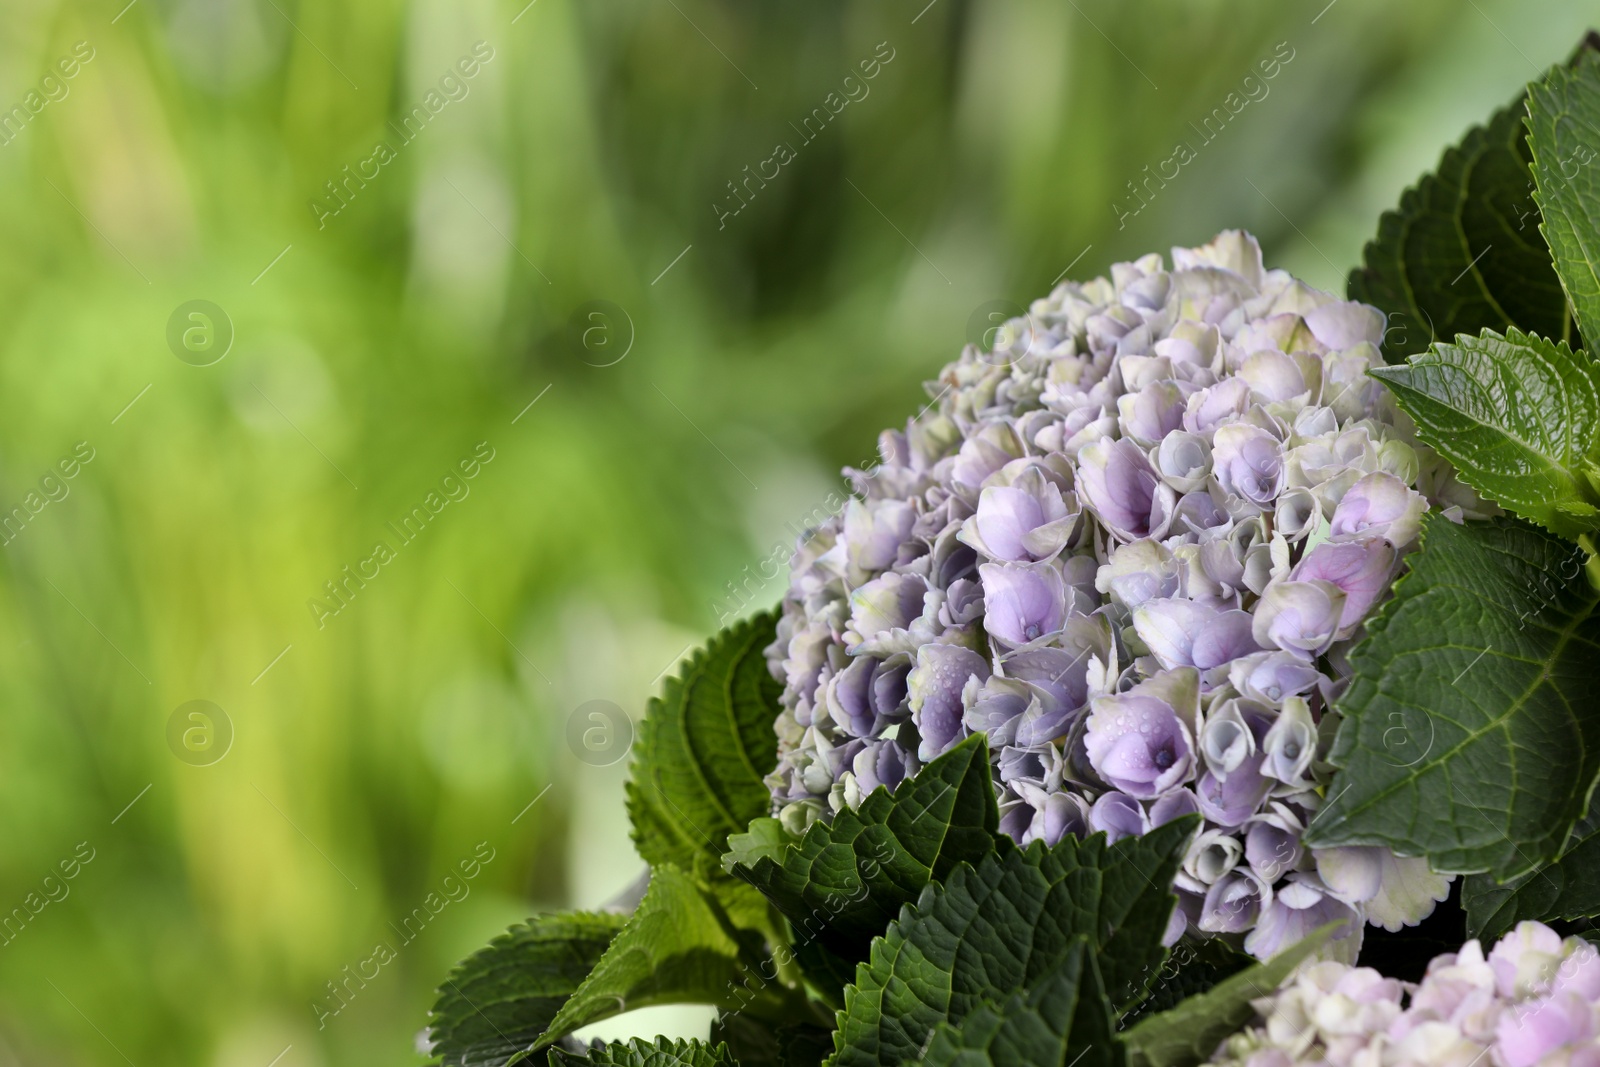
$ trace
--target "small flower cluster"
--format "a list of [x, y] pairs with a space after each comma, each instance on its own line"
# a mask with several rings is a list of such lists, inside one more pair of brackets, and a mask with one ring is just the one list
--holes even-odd
[[1065, 284], [1001, 329], [990, 352], [971, 345], [940, 375], [929, 410], [880, 438], [881, 465], [847, 472], [856, 492], [841, 514], [800, 541], [770, 663], [784, 687], [778, 766], [769, 779], [778, 813], [793, 830], [900, 781], [974, 731], [988, 735], [1004, 831], [1022, 842], [1102, 831], [1117, 839], [1196, 811], [1205, 817], [1176, 882], [1181, 903], [1167, 936], [1247, 935], [1245, 948], [1263, 958], [1334, 918], [1353, 919], [1332, 955], [1354, 961], [1363, 919], [1397, 929], [1426, 915], [1448, 887], [1421, 862], [1373, 848], [1305, 849], [1300, 836], [1322, 802], [1334, 716], [1326, 711], [1344, 683], [1344, 654], [1389, 589], [1430, 505], [1456, 518], [1491, 512], [1436, 454], [1420, 445], [1369, 368], [1380, 364], [1381, 312], [1310, 288], [1282, 271], [1264, 271], [1256, 240], [1235, 230], [1198, 249], [1174, 249], [1170, 272], [1157, 254], [1112, 267], [1112, 278]]
[[1209, 1062], [1233, 1067], [1293, 1067], [1310, 1064], [1356, 1067], [1600, 1067], [1600, 950], [1576, 937], [1564, 939], [1543, 924], [1526, 921], [1499, 941], [1486, 957], [1478, 941], [1468, 941], [1459, 953], [1436, 956], [1419, 986], [1386, 978], [1375, 971], [1328, 961], [1312, 965], [1272, 995], [1253, 1002], [1260, 1022], [1225, 1041]]

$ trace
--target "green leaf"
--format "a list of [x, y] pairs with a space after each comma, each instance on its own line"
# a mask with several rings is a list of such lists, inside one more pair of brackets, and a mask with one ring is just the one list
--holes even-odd
[[555, 1016], [535, 1047], [543, 1047], [579, 1028], [629, 1010], [661, 1003], [703, 1003], [780, 1019], [795, 1006], [796, 994], [761, 973], [765, 961], [753, 934], [735, 928], [719, 904], [688, 875], [671, 866], [655, 867], [648, 890], [635, 912], [590, 973]]
[[1383, 350], [1391, 364], [1437, 340], [1451, 341], [1458, 334], [1516, 327], [1548, 337], [1567, 337], [1567, 303], [1539, 227], [1540, 216], [1532, 191], [1522, 98], [1492, 116], [1486, 127], [1473, 128], [1458, 146], [1446, 150], [1437, 169], [1403, 195], [1398, 209], [1382, 215], [1377, 235], [1364, 249], [1364, 266], [1351, 272], [1347, 286], [1348, 297], [1377, 306], [1389, 316]]
[[807, 1025], [778, 1027], [776, 1035], [780, 1045], [777, 1067], [820, 1067], [833, 1048], [832, 1029]]
[[586, 1064], [592, 1067], [740, 1067], [724, 1045], [711, 1046], [699, 1041], [675, 1041], [658, 1037], [653, 1043], [635, 1039], [625, 1043], [613, 1043], [592, 1048], [583, 1055], [552, 1048], [548, 1058], [549, 1067], [575, 1067]]
[[429, 1022], [430, 1040], [444, 1067], [498, 1067], [532, 1046], [591, 970], [626, 922], [623, 916], [576, 912], [541, 916], [514, 927], [456, 966], [441, 988]]
[[722, 863], [725, 870], [733, 874], [735, 865], [753, 866], [764, 856], [780, 864], [784, 853], [788, 847], [799, 843], [801, 839], [789, 833], [778, 819], [769, 817], [753, 819], [745, 832], [730, 834], [727, 840], [728, 851], [723, 856]]
[[1076, 937], [1087, 937], [1099, 960], [1104, 986], [1115, 1010], [1123, 1011], [1139, 1000], [1166, 953], [1160, 941], [1175, 901], [1171, 884], [1198, 817], [1187, 817], [1108, 846], [1104, 834], [1081, 841], [1070, 836], [1048, 851], [1041, 843], [988, 856], [976, 868], [963, 863], [942, 883], [931, 884], [872, 945], [869, 961], [859, 966], [855, 984], [847, 988], [831, 1063], [844, 1067], [913, 1062], [940, 1021], [959, 1024], [981, 1004], [1035, 987], [1067, 962]]
[[1592, 806], [1588, 816], [1577, 825], [1564, 853], [1553, 863], [1501, 885], [1481, 874], [1465, 880], [1461, 898], [1467, 913], [1468, 933], [1487, 946], [1524, 920], [1533, 920], [1547, 923], [1600, 917], [1600, 812]]
[[762, 778], [776, 766], [776, 722], [781, 687], [768, 670], [763, 652], [775, 634], [775, 613], [767, 612], [736, 624], [716, 636], [664, 688], [662, 697], [651, 701], [637, 740], [626, 797], [637, 849], [653, 867], [671, 863], [708, 881], [721, 875], [719, 864], [729, 833], [743, 832], [752, 820], [769, 813], [772, 799]]
[[730, 864], [735, 874], [760, 890], [791, 921], [797, 944], [815, 943], [851, 964], [866, 957], [873, 937], [883, 932], [903, 904], [913, 901], [929, 882], [941, 879], [961, 861], [976, 862], [995, 850], [998, 815], [985, 736], [976, 733], [930, 763], [892, 793], [880, 787], [865, 799], [858, 810], [843, 809], [829, 821], [816, 821], [798, 843], [778, 836], [769, 827], [753, 826], [751, 836], [730, 838]]
[[1226, 979], [1255, 965], [1253, 958], [1218, 938], [1185, 938], [1175, 946], [1154, 977], [1147, 997], [1121, 1019], [1121, 1025], [1126, 1029], [1148, 1017], [1168, 1011], [1189, 998], [1208, 991]]
[[1124, 1053], [1115, 1036], [1115, 1026], [1089, 940], [1081, 935], [1075, 938], [1057, 970], [1027, 993], [1014, 993], [1000, 1004], [982, 1002], [959, 1023], [942, 1022], [933, 1030], [921, 1067], [1010, 1067], [1019, 1063], [1047, 1067], [1123, 1067]]
[[1343, 717], [1330, 758], [1341, 769], [1329, 787], [1329, 801], [1307, 827], [1306, 844], [1319, 848], [1343, 845], [1383, 845], [1402, 855], [1426, 855], [1440, 872], [1472, 873], [1487, 870], [1500, 879], [1515, 877], [1557, 854], [1585, 807], [1600, 764], [1600, 692], [1593, 672], [1600, 655], [1600, 617], [1594, 613], [1598, 593], [1582, 575], [1587, 553], [1521, 521], [1505, 519], [1462, 526], [1430, 514], [1423, 529], [1423, 547], [1350, 658], [1353, 678], [1336, 707]]
[[833, 1049], [832, 1028], [810, 1023], [775, 1025], [769, 1021], [750, 1018], [742, 1013], [726, 1012], [713, 1019], [710, 1036], [712, 1042], [725, 1042], [734, 1058], [743, 1067], [819, 1067]]
[[1266, 962], [1258, 963], [1226, 979], [1208, 991], [1182, 1001], [1177, 1007], [1148, 1017], [1121, 1034], [1128, 1051], [1129, 1067], [1191, 1067], [1207, 1060], [1223, 1040], [1249, 1022], [1255, 1014], [1250, 1002], [1275, 990], [1299, 964], [1310, 957], [1342, 924], [1331, 922]]
[[796, 1023], [775, 1026], [770, 1020], [755, 1019], [739, 1012], [723, 1012], [713, 1020], [710, 1031], [710, 1041], [726, 1043], [735, 1060], [744, 1067], [819, 1067], [833, 1048], [831, 1021], [826, 1027], [813, 1023]]
[[1543, 215], [1543, 229], [1561, 279], [1583, 335], [1591, 348], [1600, 345], [1600, 226], [1600, 173], [1593, 164], [1600, 153], [1600, 55], [1588, 48], [1580, 50], [1572, 65], [1554, 67], [1543, 81], [1530, 85], [1527, 123], [1539, 206]]
[[1437, 344], [1404, 366], [1373, 369], [1371, 374], [1385, 382], [1402, 408], [1416, 421], [1418, 436], [1448, 459], [1467, 483], [1494, 502], [1561, 535], [1575, 538], [1600, 524], [1600, 482], [1595, 479], [1600, 458], [1600, 365], [1583, 352], [1511, 329], [1504, 338], [1490, 331], [1478, 337], [1460, 336], [1455, 344]]

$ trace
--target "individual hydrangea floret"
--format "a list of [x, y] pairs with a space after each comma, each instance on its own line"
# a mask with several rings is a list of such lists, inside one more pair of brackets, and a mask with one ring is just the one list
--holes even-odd
[[1383, 977], [1375, 970], [1326, 961], [1305, 968], [1284, 987], [1254, 1002], [1257, 1022], [1224, 1042], [1209, 1062], [1230, 1067], [1368, 1067], [1597, 1067], [1600, 1063], [1600, 950], [1578, 937], [1564, 939], [1543, 924], [1525, 921], [1499, 941], [1486, 957], [1478, 941], [1469, 941], [1459, 952], [1434, 958], [1418, 986]]
[[1255, 239], [1231, 230], [1206, 246], [1114, 265], [1110, 278], [1063, 285], [999, 331], [992, 351], [970, 346], [929, 386], [930, 408], [880, 439], [881, 464], [847, 472], [856, 492], [841, 514], [801, 538], [770, 663], [784, 686], [773, 806], [793, 830], [900, 782], [974, 731], [988, 735], [1003, 830], [1021, 842], [1100, 832], [1119, 839], [1195, 811], [1204, 817], [1176, 881], [1180, 903], [1168, 936], [1228, 936], [1263, 958], [1331, 920], [1349, 920], [1328, 954], [1353, 962], [1364, 921], [1397, 929], [1426, 915], [1448, 888], [1424, 863], [1375, 848], [1307, 849], [1300, 840], [1325, 798], [1334, 701], [1347, 681], [1346, 653], [1387, 594], [1431, 506], [1456, 519], [1493, 513], [1429, 450], [1367, 369], [1381, 365], [1382, 314], [1264, 268]]

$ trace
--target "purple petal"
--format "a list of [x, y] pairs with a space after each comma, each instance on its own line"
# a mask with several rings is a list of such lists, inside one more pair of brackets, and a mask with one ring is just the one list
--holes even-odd
[[1165, 533], [1177, 498], [1171, 488], [1163, 484], [1146, 456], [1134, 442], [1125, 439], [1114, 441], [1107, 438], [1084, 448], [1079, 455], [1079, 494], [1104, 525], [1124, 541], [1131, 541], [1143, 537], [1162, 537]]
[[863, 655], [852, 660], [848, 666], [829, 680], [825, 693], [830, 716], [845, 734], [859, 738], [868, 737], [875, 733], [879, 725], [872, 705], [871, 692], [873, 670], [878, 661]]
[[985, 597], [985, 627], [990, 635], [1013, 647], [1025, 644], [1060, 630], [1065, 622], [1067, 610], [1066, 590], [1060, 571], [1049, 563], [1037, 564], [984, 564], [979, 569]]
[[988, 662], [970, 649], [955, 645], [928, 644], [918, 648], [916, 664], [908, 678], [912, 718], [921, 738], [918, 755], [923, 761], [930, 761], [951, 747], [965, 735], [963, 723], [963, 692], [969, 679], [987, 680], [991, 673]]
[[999, 802], [999, 831], [1019, 842], [1029, 831], [1036, 814], [1034, 808], [1016, 796], [1009, 788], [1002, 796]]
[[984, 546], [993, 558], [1008, 561], [1033, 561], [1023, 542], [1024, 535], [1046, 521], [1043, 506], [1036, 497], [1018, 488], [993, 486], [983, 490], [974, 521]]
[[[1328, 922], [1345, 920], [1344, 927], [1335, 933], [1333, 942], [1347, 942], [1341, 952], [1354, 958], [1354, 949], [1359, 947], [1359, 916], [1352, 908], [1329, 895], [1310, 877], [1296, 875], [1290, 884], [1278, 890], [1270, 904], [1264, 908], [1253, 931], [1245, 939], [1245, 949], [1259, 959], [1268, 959], [1303, 939], [1310, 933]], [[1347, 944], [1351, 937], [1357, 938], [1354, 945]]]
[[1307, 396], [1311, 390], [1301, 366], [1293, 356], [1274, 350], [1263, 350], [1251, 354], [1243, 362], [1238, 375], [1251, 385], [1254, 400], [1265, 403], [1286, 402]]
[[1529, 1067], [1548, 1062], [1576, 1063], [1576, 1060], [1545, 1059], [1564, 1049], [1575, 1049], [1592, 1044], [1597, 1030], [1593, 1007], [1576, 993], [1560, 993], [1519, 1004], [1501, 1015], [1496, 1032], [1498, 1059], [1508, 1067]]
[[1149, 821], [1138, 801], [1132, 797], [1116, 792], [1110, 792], [1101, 796], [1092, 806], [1089, 813], [1089, 827], [1094, 832], [1106, 832], [1108, 844], [1129, 836], [1141, 836], [1150, 829]]
[[1361, 533], [1384, 537], [1397, 547], [1404, 549], [1415, 540], [1420, 529], [1421, 516], [1427, 509], [1426, 499], [1392, 475], [1380, 472], [1366, 475], [1355, 482], [1339, 501], [1330, 520], [1330, 534], [1337, 539]]
[[1307, 326], [1317, 340], [1331, 350], [1347, 349], [1364, 342], [1376, 345], [1380, 343], [1383, 335], [1385, 320], [1383, 313], [1377, 309], [1357, 302], [1337, 302], [1309, 310], [1302, 315]]
[[1207, 535], [1227, 527], [1231, 521], [1228, 515], [1207, 492], [1195, 491], [1186, 494], [1180, 498], [1174, 513], [1171, 532], [1175, 534], [1182, 533], [1200, 535]]
[[1257, 748], [1256, 733], [1243, 714], [1240, 700], [1234, 699], [1220, 702], [1206, 716], [1200, 739], [1200, 751], [1207, 769], [1219, 781], [1225, 781], [1230, 773], [1256, 754]]
[[1232, 423], [1243, 415], [1251, 400], [1251, 391], [1248, 383], [1238, 378], [1229, 378], [1207, 389], [1202, 390], [1189, 398], [1182, 427], [1189, 432], [1202, 435], [1211, 433], [1224, 424]]
[[1109, 785], [1140, 798], [1156, 798], [1186, 780], [1193, 770], [1193, 750], [1189, 731], [1170, 705], [1156, 698], [1131, 693], [1094, 700], [1084, 741], [1092, 767]]
[[1311, 763], [1316, 753], [1317, 731], [1306, 701], [1298, 696], [1285, 699], [1283, 708], [1260, 744], [1263, 757], [1262, 773], [1295, 789], [1310, 788], [1315, 784], [1311, 776]]
[[861, 586], [852, 593], [849, 629], [865, 641], [885, 631], [906, 628], [922, 613], [927, 584], [919, 575], [888, 573]]
[[968, 438], [962, 445], [950, 469], [950, 480], [953, 484], [976, 492], [988, 478], [1016, 457], [1017, 444], [1011, 431], [1002, 424], [992, 424], [976, 436]]
[[1380, 536], [1349, 541], [1325, 541], [1306, 555], [1291, 573], [1291, 579], [1297, 581], [1319, 579], [1333, 583], [1345, 593], [1345, 601], [1339, 622], [1340, 636], [1348, 636], [1365, 617], [1375, 603], [1388, 591], [1395, 568], [1396, 554], [1394, 547]]
[[1198, 802], [1193, 792], [1187, 788], [1179, 788], [1167, 793], [1153, 802], [1148, 811], [1151, 827], [1163, 825], [1176, 819], [1199, 811]]
[[1280, 442], [1265, 431], [1246, 423], [1233, 423], [1217, 429], [1213, 443], [1213, 470], [1219, 484], [1228, 492], [1265, 510], [1271, 510], [1285, 483], [1285, 472]]
[[1148, 447], [1160, 442], [1167, 434], [1181, 427], [1185, 406], [1184, 390], [1174, 381], [1157, 381], [1146, 386], [1136, 393], [1125, 395], [1119, 399], [1119, 424], [1123, 435]]
[[1200, 810], [1211, 822], [1224, 827], [1242, 826], [1256, 811], [1273, 784], [1259, 773], [1262, 758], [1259, 753], [1230, 772], [1226, 781], [1221, 781], [1209, 770], [1201, 776], [1195, 788]]
[[1080, 796], [1064, 792], [1046, 793], [1033, 787], [1024, 785], [1023, 796], [1035, 813], [1032, 821], [1018, 843], [1025, 845], [1034, 840], [1043, 840], [1048, 847], [1054, 847], [1064, 836], [1084, 837], [1089, 833], [1088, 806]]
[[862, 572], [882, 571], [894, 563], [902, 543], [909, 535], [916, 518], [916, 510], [910, 502], [896, 500], [880, 500], [864, 502], [852, 498], [847, 506], [844, 519], [844, 538], [850, 565]]
[[1229, 681], [1244, 697], [1276, 705], [1288, 697], [1310, 692], [1323, 677], [1315, 667], [1293, 653], [1278, 651], [1254, 653], [1236, 660], [1230, 668]]
[[1210, 603], [1174, 598], [1148, 600], [1133, 612], [1135, 631], [1165, 669], [1191, 665], [1204, 671], [1260, 649], [1252, 633], [1252, 618], [1249, 613], [1233, 609], [1223, 610]]
[[1245, 838], [1245, 854], [1248, 864], [1270, 884], [1275, 883], [1286, 873], [1297, 865], [1304, 856], [1298, 833], [1266, 820], [1269, 816], [1264, 816], [1251, 824]]
[[1269, 586], [1255, 610], [1253, 622], [1253, 637], [1262, 648], [1278, 648], [1312, 660], [1326, 651], [1337, 637], [1344, 608], [1345, 596], [1342, 590], [1330, 581], [1279, 581]]
[[[1104, 649], [1082, 644], [1077, 650], [1045, 647], [1023, 650], [1004, 658], [1004, 669], [1008, 677], [1029, 682], [1050, 695], [1055, 704], [1074, 709], [1082, 708], [1088, 699], [1087, 675], [1091, 656], [1099, 652], [1104, 660]], [[1066, 634], [1071, 635], [1073, 629], [1070, 625]], [[1105, 645], [1109, 648], [1109, 634]]]
[[1168, 598], [1177, 595], [1181, 587], [1180, 568], [1171, 551], [1159, 542], [1148, 537], [1115, 547], [1108, 562], [1097, 569], [1096, 592], [1110, 594], [1115, 601], [1130, 609], [1135, 608], [1154, 598]]
[[1173, 430], [1162, 439], [1156, 453], [1156, 466], [1161, 477], [1174, 488], [1185, 493], [1199, 491], [1212, 469], [1210, 446], [1203, 437], [1180, 430]]
[[1235, 868], [1212, 884], [1204, 900], [1198, 925], [1204, 931], [1224, 933], [1238, 933], [1251, 929], [1256, 923], [1264, 903], [1271, 900], [1272, 893], [1266, 882], [1249, 868]]

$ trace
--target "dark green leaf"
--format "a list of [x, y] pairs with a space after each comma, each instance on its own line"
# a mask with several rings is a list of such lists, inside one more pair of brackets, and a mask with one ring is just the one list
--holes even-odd
[[457, 965], [440, 989], [428, 1026], [434, 1053], [446, 1067], [497, 1067], [533, 1045], [569, 997], [586, 978], [626, 921], [621, 915], [566, 913], [538, 917], [511, 929]]
[[1487, 945], [1524, 920], [1534, 920], [1546, 923], [1600, 917], [1600, 812], [1592, 806], [1588, 816], [1577, 825], [1564, 853], [1550, 865], [1501, 885], [1484, 875], [1467, 878], [1463, 891], [1469, 933]]
[[1121, 1067], [1125, 1060], [1122, 1046], [1115, 1038], [1114, 1022], [1094, 958], [1094, 950], [1087, 938], [1079, 935], [1073, 941], [1059, 968], [1027, 993], [1015, 993], [998, 1004], [982, 1002], [959, 1023], [942, 1022], [933, 1030], [921, 1067], [1011, 1067], [1020, 1063], [1042, 1067]]
[[797, 995], [761, 973], [763, 960], [750, 933], [736, 929], [718, 903], [688, 875], [669, 865], [654, 869], [649, 887], [638, 908], [590, 973], [555, 1016], [537, 1045], [542, 1047], [579, 1028], [632, 1009], [662, 1003], [703, 1003], [781, 1019], [785, 1010], [794, 1006]]
[[814, 943], [851, 964], [866, 957], [872, 938], [882, 932], [904, 904], [913, 901], [929, 882], [942, 878], [961, 861], [975, 862], [995, 850], [998, 816], [985, 737], [974, 734], [930, 763], [891, 794], [885, 789], [874, 790], [855, 811], [844, 809], [830, 820], [814, 823], [799, 842], [786, 842], [769, 828], [752, 827], [752, 835], [730, 839], [730, 863], [735, 874], [761, 890], [791, 922], [797, 946]]
[[1208, 991], [1228, 977], [1250, 968], [1256, 962], [1252, 957], [1216, 938], [1195, 939], [1185, 938], [1176, 945], [1156, 973], [1151, 985], [1149, 995], [1121, 1020], [1122, 1028], [1128, 1028], [1148, 1017], [1167, 1011], [1189, 998]]
[[549, 1055], [549, 1067], [577, 1067], [584, 1064], [593, 1067], [739, 1067], [738, 1062], [724, 1045], [713, 1046], [697, 1041], [675, 1041], [658, 1037], [653, 1043], [635, 1039], [625, 1043], [612, 1043], [591, 1048], [584, 1055], [553, 1048]]
[[1064, 965], [1076, 937], [1087, 937], [1095, 951], [1110, 1002], [1120, 1013], [1139, 1001], [1166, 953], [1160, 941], [1175, 901], [1170, 885], [1198, 819], [1191, 816], [1108, 846], [1103, 834], [1081, 841], [1070, 836], [1048, 851], [1041, 843], [989, 856], [976, 867], [960, 864], [943, 883], [931, 883], [872, 946], [869, 961], [858, 968], [856, 983], [846, 989], [832, 1064], [848, 1067], [915, 1061], [933, 1030], [944, 1020], [958, 1025], [981, 1004], [1035, 987]]
[[1588, 48], [1581, 50], [1572, 65], [1555, 67], [1544, 79], [1529, 86], [1528, 124], [1538, 202], [1543, 216], [1543, 231], [1579, 326], [1591, 349], [1600, 344], [1600, 217], [1600, 173], [1593, 164], [1600, 153], [1600, 56]]
[[1585, 551], [1511, 518], [1462, 526], [1432, 514], [1425, 521], [1422, 550], [1410, 558], [1410, 569], [1350, 657], [1353, 679], [1337, 706], [1343, 717], [1330, 758], [1341, 769], [1329, 787], [1329, 801], [1307, 828], [1306, 843], [1321, 848], [1340, 845], [1383, 845], [1402, 855], [1426, 855], [1439, 872], [1489, 872], [1502, 879], [1518, 876], [1558, 853], [1585, 807], [1600, 764], [1600, 692], [1593, 673], [1600, 656], [1600, 618], [1594, 612], [1598, 594], [1584, 576]]
[[738, 1012], [721, 1013], [713, 1022], [710, 1035], [712, 1043], [725, 1042], [734, 1058], [743, 1067], [819, 1067], [833, 1048], [832, 1027], [803, 1023], [775, 1026], [772, 1022], [753, 1018]]
[[757, 1019], [738, 1012], [718, 1012], [711, 1022], [709, 1041], [714, 1044], [725, 1044], [734, 1060], [744, 1067], [777, 1067], [780, 1048], [774, 1026], [770, 1021]]
[[1398, 210], [1383, 214], [1376, 238], [1365, 246], [1363, 267], [1351, 272], [1347, 288], [1349, 298], [1375, 305], [1390, 317], [1383, 350], [1392, 363], [1436, 340], [1451, 341], [1457, 334], [1515, 327], [1547, 337], [1567, 337], [1566, 301], [1539, 228], [1539, 212], [1533, 196], [1521, 98], [1445, 152], [1436, 171], [1403, 195]]
[[1226, 979], [1207, 992], [1186, 999], [1175, 1008], [1148, 1017], [1122, 1033], [1130, 1067], [1191, 1067], [1208, 1059], [1224, 1039], [1248, 1023], [1254, 1015], [1250, 1002], [1274, 991], [1300, 963], [1311, 956], [1340, 927], [1337, 923], [1324, 926], [1267, 962], [1256, 964]]
[[1437, 344], [1404, 366], [1374, 369], [1371, 373], [1385, 382], [1403, 409], [1416, 421], [1418, 436], [1445, 456], [1467, 483], [1494, 502], [1563, 536], [1576, 537], [1600, 524], [1600, 382], [1600, 365], [1583, 352], [1574, 353], [1566, 346], [1512, 330], [1504, 337], [1488, 331], [1479, 337], [1460, 336], [1455, 344]]
[[779, 1027], [776, 1032], [780, 1048], [777, 1067], [820, 1067], [833, 1048], [832, 1029], [809, 1025]]
[[768, 611], [721, 631], [678, 675], [667, 682], [661, 697], [652, 700], [639, 732], [626, 795], [638, 852], [653, 866], [671, 863], [706, 879], [717, 877], [727, 838], [770, 810], [771, 798], [762, 778], [776, 766], [776, 722], [781, 687], [768, 670], [762, 650], [774, 639], [775, 615]]

